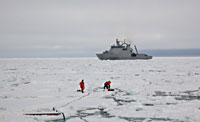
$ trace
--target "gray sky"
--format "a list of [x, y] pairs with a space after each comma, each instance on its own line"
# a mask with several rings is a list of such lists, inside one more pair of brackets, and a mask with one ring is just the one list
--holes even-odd
[[137, 45], [139, 49], [179, 49], [192, 48], [190, 49], [200, 48], [200, 0], [0, 0], [0, 57], [59, 57], [82, 56], [88, 56], [109, 49], [109, 46], [115, 43], [115, 39], [118, 38], [122, 40], [126, 39]]

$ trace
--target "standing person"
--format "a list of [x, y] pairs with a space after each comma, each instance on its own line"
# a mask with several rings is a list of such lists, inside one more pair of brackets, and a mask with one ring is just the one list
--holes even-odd
[[104, 89], [107, 88], [105, 89], [110, 89], [110, 87], [111, 81], [106, 81], [104, 84]]
[[81, 92], [83, 93], [84, 91], [85, 86], [84, 85], [84, 81], [83, 79], [80, 83]]

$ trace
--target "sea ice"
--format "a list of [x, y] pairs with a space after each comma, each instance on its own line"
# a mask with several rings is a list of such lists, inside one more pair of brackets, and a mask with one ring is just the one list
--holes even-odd
[[[151, 60], [138, 60], [102, 61], [95, 58], [75, 58], [63, 59], [65, 58], [51, 59], [0, 59], [0, 121], [4, 122], [27, 121], [45, 121], [57, 118], [45, 116], [41, 117], [23, 115], [27, 113], [48, 112], [63, 112], [65, 116], [65, 120], [71, 122], [83, 121], [92, 122], [104, 121], [109, 122], [117, 121], [118, 122], [135, 121], [139, 122], [152, 121], [160, 122], [162, 121], [177, 122], [184, 121], [196, 122], [200, 121], [200, 80], [200, 57], [156, 57]], [[103, 85], [106, 80], [111, 80], [111, 87], [115, 89], [115, 91], [103, 91]], [[79, 82], [84, 78], [86, 88], [84, 94], [76, 91], [80, 89]], [[63, 117], [61, 116], [58, 120], [63, 121]]]

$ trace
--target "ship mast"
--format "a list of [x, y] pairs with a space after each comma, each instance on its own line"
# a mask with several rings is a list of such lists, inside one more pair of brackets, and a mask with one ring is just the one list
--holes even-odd
[[120, 44], [119, 45], [119, 41], [120, 40], [116, 39], [116, 43], [118, 47]]

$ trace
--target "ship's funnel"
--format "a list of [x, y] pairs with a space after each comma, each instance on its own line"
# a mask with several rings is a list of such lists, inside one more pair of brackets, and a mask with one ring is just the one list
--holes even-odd
[[137, 55], [138, 53], [138, 51], [136, 45], [134, 45], [136, 52]]

